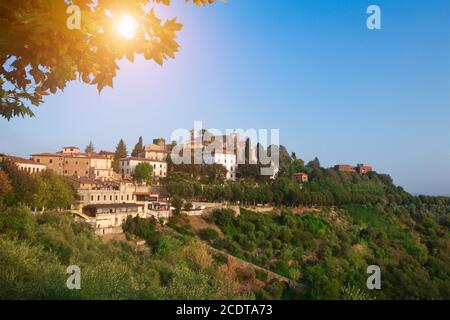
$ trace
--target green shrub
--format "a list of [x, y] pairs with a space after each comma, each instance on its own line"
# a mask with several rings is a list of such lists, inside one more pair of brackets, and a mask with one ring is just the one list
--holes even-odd
[[199, 231], [199, 235], [203, 240], [208, 241], [213, 241], [217, 239], [219, 235], [217, 231], [214, 229], [210, 228], [206, 228]]
[[268, 278], [268, 273], [260, 269], [256, 269], [255, 271], [255, 275], [256, 279], [260, 280], [261, 281], [266, 282]]

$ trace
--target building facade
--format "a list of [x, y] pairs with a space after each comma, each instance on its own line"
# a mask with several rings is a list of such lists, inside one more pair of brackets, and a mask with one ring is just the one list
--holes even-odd
[[143, 158], [151, 160], [164, 162], [167, 160], [168, 152], [164, 139], [155, 139], [153, 144], [148, 144], [144, 146], [144, 151], [139, 154], [138, 155], [139, 158]]
[[36, 162], [42, 164], [46, 166], [48, 170], [52, 170], [54, 172], [59, 175], [63, 175], [64, 159], [65, 158], [61, 155], [53, 153], [38, 153], [40, 154], [35, 154], [31, 155], [31, 159]]
[[231, 153], [220, 153], [216, 152], [209, 155], [205, 155], [203, 156], [203, 160], [205, 164], [218, 164], [222, 165], [226, 168], [227, 172], [226, 177], [227, 180], [234, 180], [236, 179], [237, 169], [237, 164], [236, 155]]
[[301, 182], [305, 183], [309, 181], [309, 178], [308, 174], [301, 172], [294, 174], [294, 178]]
[[127, 157], [129, 158], [120, 159], [119, 164], [120, 172], [124, 178], [131, 178], [133, 175], [137, 165], [141, 163], [147, 163], [151, 165], [153, 169], [153, 176], [157, 179], [163, 177], [167, 177], [167, 162], [163, 161], [147, 159], [148, 158], [131, 157]]
[[373, 168], [371, 166], [364, 164], [357, 164], [356, 171], [361, 174], [366, 174], [373, 171]]
[[364, 164], [357, 164], [357, 166], [345, 165], [337, 165], [333, 168], [337, 171], [340, 172], [356, 172], [363, 175], [373, 171], [373, 170], [372, 166]]
[[123, 203], [117, 204], [111, 203], [113, 204], [94, 204], [83, 207], [83, 213], [92, 218], [93, 218], [93, 226], [96, 234], [99, 235], [117, 234], [123, 232], [122, 226], [129, 217], [133, 218], [137, 216], [145, 217], [143, 205], [134, 203]]
[[348, 165], [337, 165], [333, 168], [337, 171], [340, 172], [356, 172], [356, 170], [354, 166]]
[[167, 220], [172, 214], [169, 195], [165, 187], [159, 186], [138, 185], [126, 180], [118, 181], [107, 181], [95, 180], [83, 177], [67, 177], [67, 180], [74, 186], [77, 191], [79, 200], [77, 205], [72, 208], [75, 213], [91, 223], [94, 228], [96, 233], [100, 235], [122, 233], [122, 225], [128, 216], [134, 217], [138, 215], [143, 218], [153, 217], [157, 219]]
[[43, 164], [36, 162], [32, 160], [26, 159], [20, 157], [12, 156], [5, 155], [5, 156], [1, 158], [8, 160], [15, 164], [19, 170], [24, 171], [30, 174], [42, 172], [46, 170], [47, 166]]
[[115, 177], [112, 165], [112, 158], [107, 154], [85, 153], [81, 153], [79, 148], [71, 146], [62, 148], [62, 150], [56, 153], [43, 153], [33, 154], [31, 157], [33, 161], [45, 165], [49, 169], [60, 175], [69, 177], [73, 176], [84, 177], [89, 177], [93, 179], [111, 179]]

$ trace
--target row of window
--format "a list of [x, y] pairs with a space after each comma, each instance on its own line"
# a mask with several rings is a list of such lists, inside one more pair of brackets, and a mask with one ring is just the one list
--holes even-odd
[[44, 170], [44, 169], [37, 168], [33, 167], [34, 168], [28, 167], [20, 167], [21, 170], [26, 172], [29, 173], [37, 173]]
[[[160, 163], [159, 165], [159, 169], [160, 167], [162, 170], [163, 166], [163, 163]], [[127, 164], [125, 165], [130, 166], [130, 161], [127, 161]], [[153, 168], [156, 169], [157, 165], [155, 164], [153, 164]], [[122, 166], [125, 166], [123, 164], [122, 162]]]
[[[101, 201], [102, 197], [101, 195], [97, 195], [97, 197], [96, 197], [93, 195], [91, 195], [90, 200], [92, 202], [96, 200], [97, 202]], [[121, 195], [120, 197], [120, 201], [125, 201], [126, 198], [126, 201], [130, 201], [130, 196], [128, 193], [125, 198], [124, 195]], [[112, 195], [109, 196], [109, 201], [113, 201], [113, 197], [115, 200], [115, 201], [119, 201], [119, 196], [117, 195], [114, 196]], [[103, 196], [103, 201], [107, 201], [108, 200], [108, 196], [104, 195]], [[135, 196], [133, 195], [131, 195], [131, 200], [135, 200]], [[79, 200], [84, 201], [84, 197], [82, 195]]]
[[[128, 175], [132, 173], [130, 169], [125, 169], [127, 170], [122, 169], [122, 174], [126, 174]], [[159, 176], [164, 176], [165, 174], [165, 172], [161, 171], [159, 171]], [[156, 172], [155, 173], [156, 175]]]

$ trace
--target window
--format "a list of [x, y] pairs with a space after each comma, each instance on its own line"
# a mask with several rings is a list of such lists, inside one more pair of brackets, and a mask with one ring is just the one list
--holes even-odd
[[105, 202], [107, 198], [105, 194], [104, 199]]
[[100, 195], [97, 196], [97, 201], [100, 201]]
[[110, 197], [110, 201], [112, 201], [113, 200], [113, 196], [111, 195]]
[[94, 201], [94, 197], [95, 196], [91, 195], [91, 201]]
[[53, 159], [49, 159], [49, 163], [52, 164], [53, 163]]

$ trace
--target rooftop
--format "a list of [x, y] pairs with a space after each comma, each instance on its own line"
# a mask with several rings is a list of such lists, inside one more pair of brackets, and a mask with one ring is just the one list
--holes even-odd
[[13, 156], [5, 155], [5, 158], [10, 160], [11, 161], [15, 163], [28, 164], [35, 165], [46, 166], [43, 164], [39, 163], [32, 160], [19, 157]]
[[126, 158], [121, 159], [118, 161], [129, 161], [129, 160], [133, 161], [150, 162], [154, 162], [165, 163], [165, 161], [154, 160], [145, 158], [137, 157], [128, 157]]
[[47, 152], [43, 152], [45, 153], [38, 153], [30, 155], [32, 156], [42, 156], [61, 157], [61, 155], [59, 154]]
[[147, 151], [164, 152], [164, 153], [166, 152], [166, 148], [165, 145], [148, 144], [144, 146], [144, 150]]
[[140, 207], [144, 206], [142, 204], [132, 203], [112, 203], [110, 204], [91, 204], [84, 207], [86, 209], [96, 209], [115, 208], [133, 208]]

